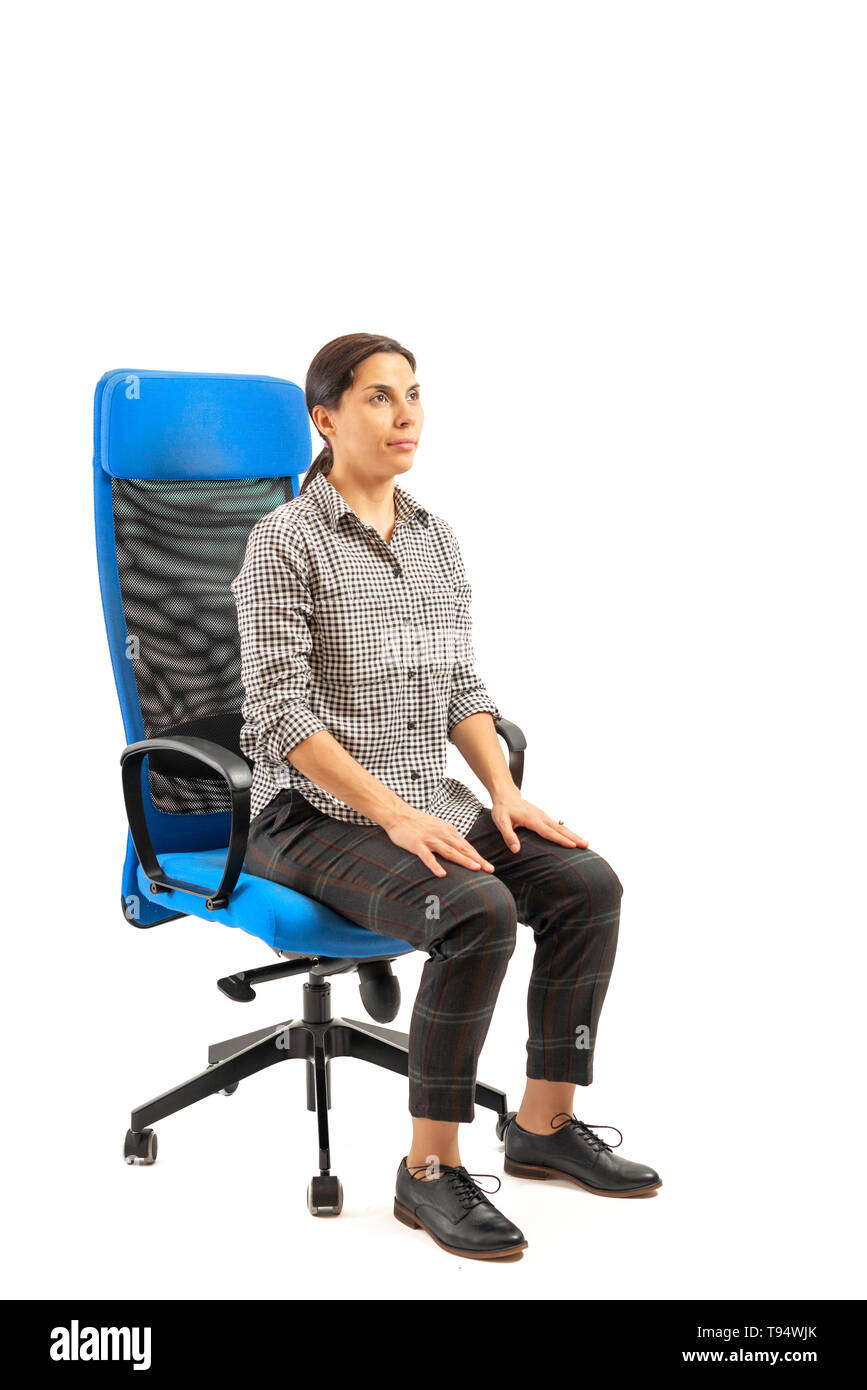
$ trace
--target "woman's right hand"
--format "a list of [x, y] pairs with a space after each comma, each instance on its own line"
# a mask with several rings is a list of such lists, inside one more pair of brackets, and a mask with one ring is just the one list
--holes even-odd
[[383, 823], [383, 827], [393, 843], [416, 854], [436, 876], [446, 876], [447, 871], [434, 856], [434, 851], [446, 858], [470, 868], [494, 873], [494, 866], [481, 856], [471, 843], [464, 838], [450, 822], [408, 806], [396, 813]]

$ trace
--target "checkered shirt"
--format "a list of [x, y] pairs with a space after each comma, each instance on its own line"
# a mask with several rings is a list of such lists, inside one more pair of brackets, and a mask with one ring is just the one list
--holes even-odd
[[255, 817], [282, 788], [297, 789], [313, 806], [337, 819], [363, 825], [377, 824], [303, 775], [285, 757], [294, 746], [324, 728], [372, 775], [412, 806], [449, 821], [464, 835], [483, 806], [469, 788], [445, 774], [447, 745], [455, 725], [476, 711], [501, 716], [474, 668], [470, 615], [471, 591], [455, 534], [448, 522], [422, 508], [406, 490], [394, 485], [396, 521], [390, 544], [350, 507], [327, 477], [319, 472], [301, 494], [262, 517], [250, 531], [242, 568], [231, 584], [237, 607], [245, 695], [240, 748], [254, 764], [250, 817]]

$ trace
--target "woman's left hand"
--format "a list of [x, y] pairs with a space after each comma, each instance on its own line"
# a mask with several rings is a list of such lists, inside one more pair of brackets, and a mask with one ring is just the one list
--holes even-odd
[[587, 848], [587, 840], [546, 814], [538, 807], [521, 796], [517, 787], [514, 791], [502, 793], [492, 799], [492, 818], [500, 831], [506, 844], [516, 853], [521, 847], [520, 842], [514, 832], [514, 826], [522, 825], [553, 841], [572, 847]]

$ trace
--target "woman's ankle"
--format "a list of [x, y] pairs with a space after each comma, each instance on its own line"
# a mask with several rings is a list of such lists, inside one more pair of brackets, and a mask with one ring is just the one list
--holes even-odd
[[443, 1159], [438, 1156], [434, 1158], [429, 1155], [417, 1159], [411, 1153], [407, 1155], [406, 1164], [413, 1178], [425, 1180], [437, 1180], [441, 1175], [442, 1167], [455, 1167], [461, 1164], [460, 1156], [456, 1155], [448, 1159]]
[[519, 1109], [515, 1115], [515, 1120], [521, 1128], [528, 1132], [540, 1135], [552, 1134], [554, 1130], [551, 1124], [552, 1116], [545, 1114], [525, 1114]]

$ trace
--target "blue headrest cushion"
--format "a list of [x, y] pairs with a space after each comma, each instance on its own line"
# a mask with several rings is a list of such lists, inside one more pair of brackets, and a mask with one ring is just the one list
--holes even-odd
[[309, 468], [312, 456], [310, 419], [302, 389], [291, 381], [265, 376], [183, 373], [136, 370], [116, 370], [105, 374], [97, 388], [94, 407], [94, 451], [103, 470], [112, 477], [130, 479], [219, 479], [296, 476]]

